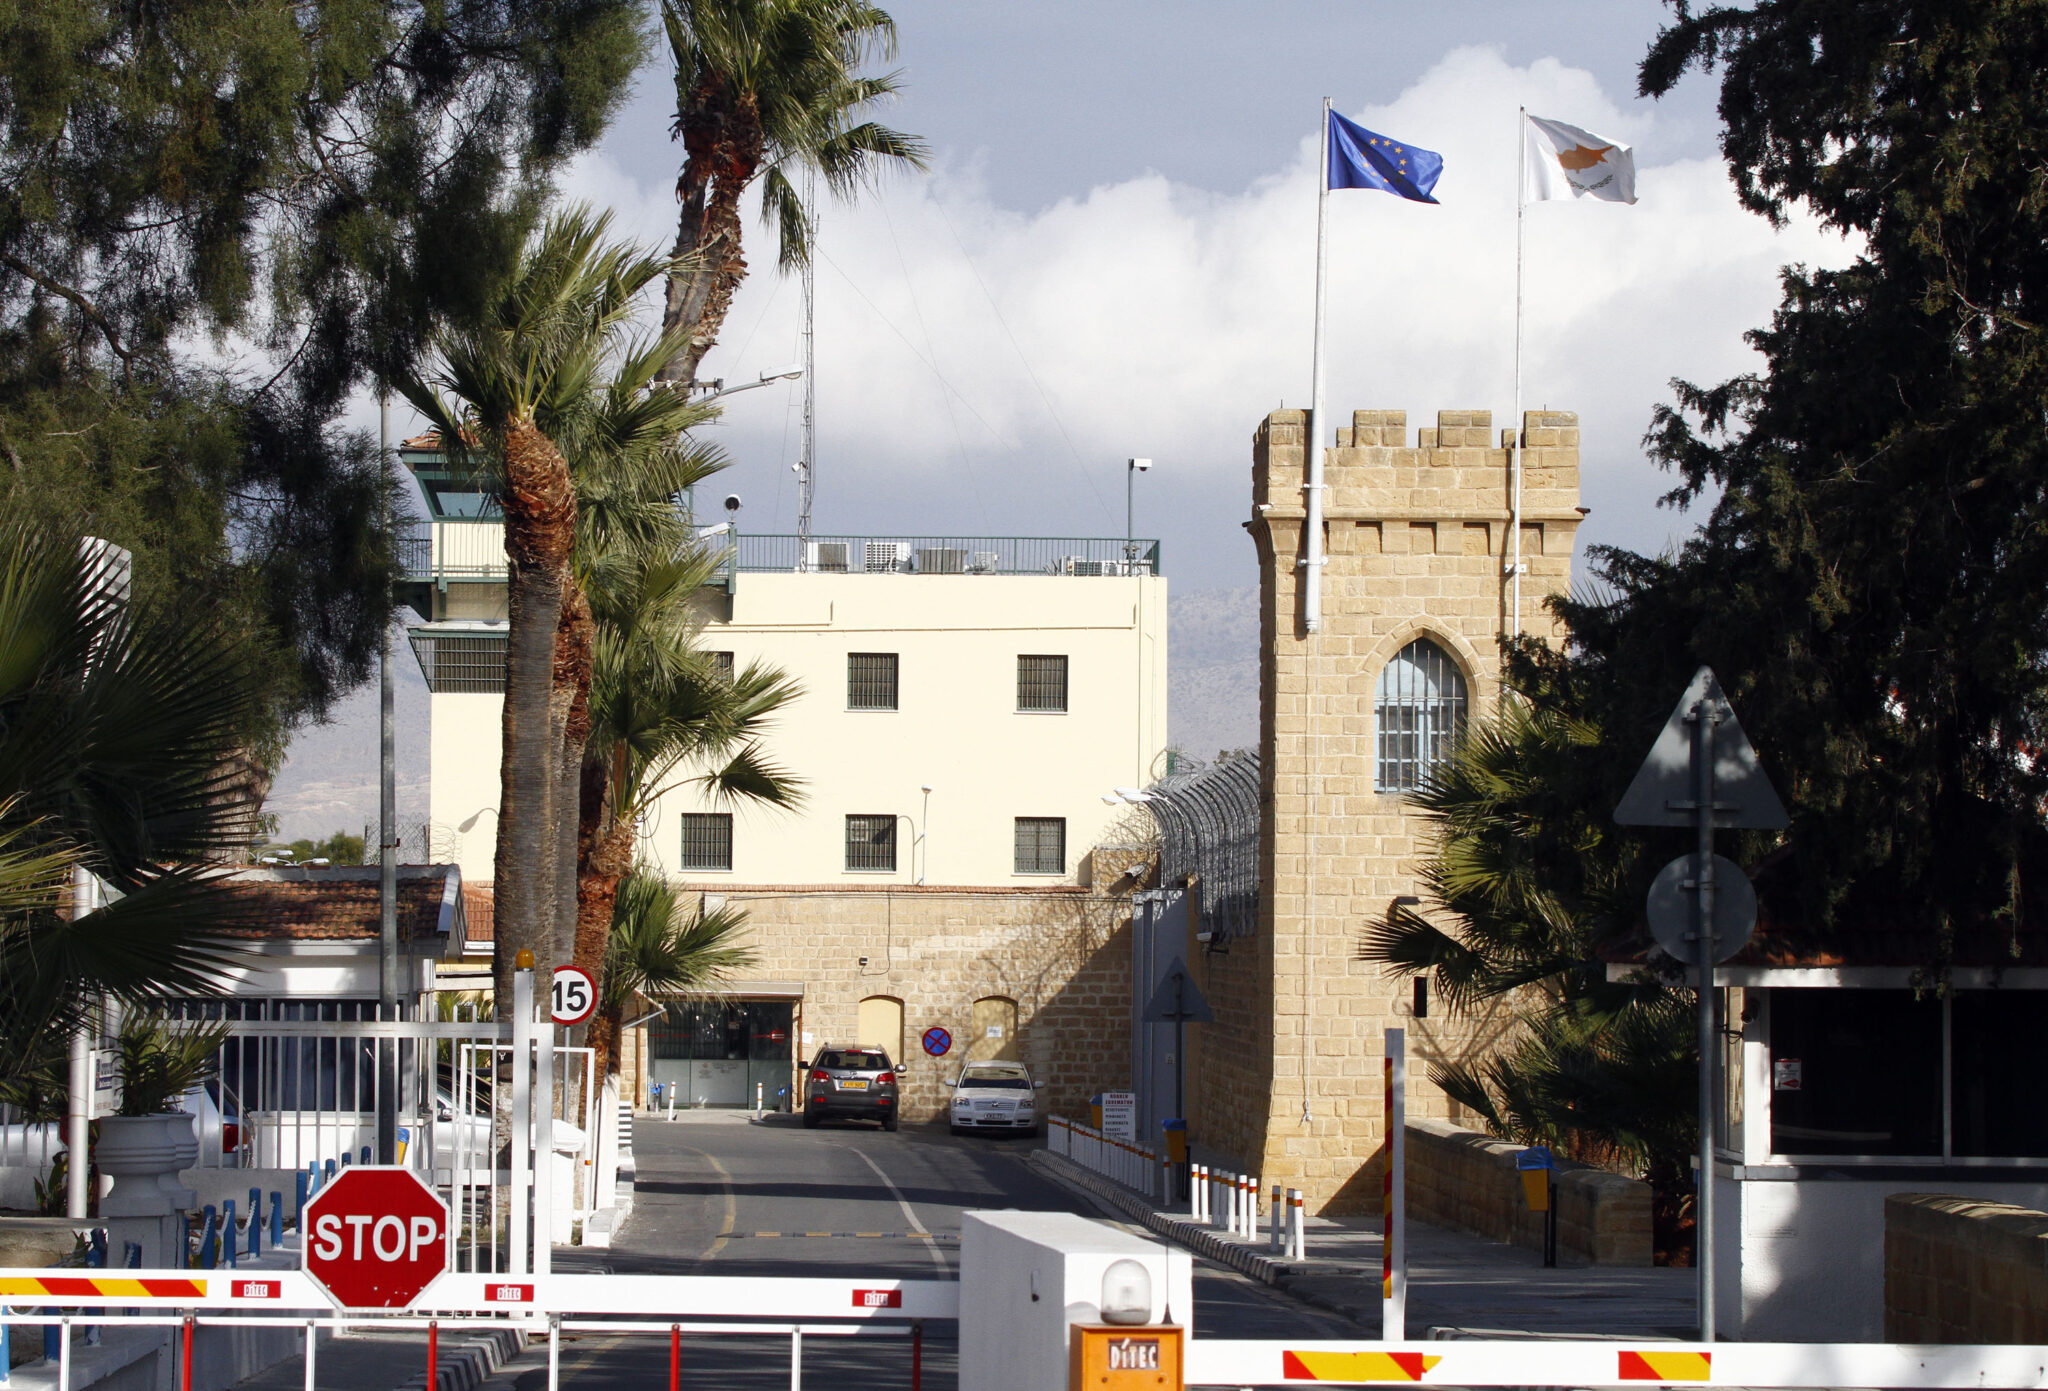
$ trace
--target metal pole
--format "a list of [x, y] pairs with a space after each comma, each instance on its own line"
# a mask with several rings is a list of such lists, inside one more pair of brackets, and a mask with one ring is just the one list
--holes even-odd
[[792, 1331], [790, 1378], [790, 1391], [800, 1391], [801, 1386], [802, 1348], [802, 1326], [797, 1326]]
[[[70, 1038], [66, 1141], [66, 1219], [76, 1222], [87, 1219], [90, 1191], [89, 1134], [93, 1080], [90, 1026], [82, 1023]], [[72, 889], [72, 920], [76, 922], [93, 911], [94, 877], [83, 867], [74, 867]]]
[[[391, 632], [391, 596], [387, 589], [379, 667], [380, 730], [379, 875], [379, 1019], [398, 1019], [399, 964], [396, 904], [395, 709]], [[379, 1164], [394, 1164], [397, 1158], [398, 1039], [378, 1040], [377, 1149]], [[389, 393], [379, 392], [379, 479], [386, 485], [383, 518], [388, 535], [393, 521], [389, 503]]]
[[1324, 343], [1326, 312], [1326, 240], [1329, 181], [1330, 101], [1326, 96], [1318, 136], [1320, 156], [1319, 163], [1314, 329], [1312, 367], [1312, 389], [1304, 461], [1304, 482], [1306, 546], [1302, 620], [1305, 633], [1317, 633], [1321, 622], [1321, 576], [1324, 565], [1323, 528], [1323, 460], [1320, 442], [1325, 378]]
[[1385, 1031], [1386, 1139], [1388, 1162], [1383, 1191], [1384, 1213], [1382, 1341], [1396, 1342], [1405, 1340], [1405, 1173], [1405, 1029], [1391, 1027]]
[[1698, 1042], [1698, 1105], [1699, 1145], [1695, 1211], [1695, 1263], [1697, 1268], [1700, 1341], [1712, 1343], [1716, 1335], [1713, 1247], [1714, 1065], [1715, 1021], [1714, 968], [1717, 956], [1714, 927], [1715, 891], [1714, 850], [1714, 752], [1718, 711], [1712, 702], [1702, 699], [1691, 713], [1695, 786], [1695, 810], [1699, 867], [1695, 899], [1695, 944], [1697, 955]]
[[669, 1367], [669, 1391], [680, 1391], [680, 1325], [672, 1324], [670, 1330]]
[[508, 1205], [509, 1273], [524, 1274], [529, 1268], [530, 1171], [531, 1141], [533, 970], [530, 962], [515, 969], [512, 1029], [512, 1089], [510, 1127], [510, 1163]]
[[537, 1277], [551, 1274], [552, 1233], [554, 1210], [553, 1175], [553, 1138], [557, 1028], [551, 1017], [551, 969], [535, 978], [537, 989], [535, 1036], [537, 1042], [536, 1083], [530, 1097], [536, 1110], [535, 1123], [534, 1227], [532, 1271]]
[[424, 1391], [438, 1391], [438, 1321], [430, 1320], [428, 1325], [427, 1358], [426, 1374]]
[[1511, 464], [1510, 579], [1510, 611], [1508, 629], [1510, 636], [1519, 636], [1521, 631], [1521, 578], [1525, 568], [1521, 552], [1523, 415], [1522, 391], [1524, 223], [1526, 205], [1523, 188], [1527, 144], [1526, 129], [1526, 107], [1518, 110], [1517, 132], [1516, 307], [1515, 311], [1513, 440]]
[[550, 1314], [549, 1319], [549, 1344], [547, 1382], [547, 1391], [557, 1391], [560, 1386], [560, 1361], [561, 1333], [558, 1314]]
[[[316, 1356], [318, 1328], [314, 1320], [306, 1320], [303, 1391], [316, 1391]], [[428, 1391], [437, 1391], [437, 1388], [430, 1387]]]

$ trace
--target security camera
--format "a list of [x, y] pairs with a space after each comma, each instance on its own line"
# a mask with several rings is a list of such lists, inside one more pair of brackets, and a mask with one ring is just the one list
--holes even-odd
[[724, 501], [724, 507], [730, 513], [736, 514], [741, 509], [742, 501], [738, 494], [727, 495]]

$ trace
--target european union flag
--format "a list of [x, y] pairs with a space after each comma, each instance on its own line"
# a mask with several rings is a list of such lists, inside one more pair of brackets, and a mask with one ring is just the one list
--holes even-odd
[[1439, 201], [1430, 195], [1443, 169], [1442, 156], [1373, 132], [1331, 110], [1328, 127], [1328, 186], [1331, 190], [1352, 188], [1373, 189], [1390, 192], [1406, 199], [1434, 204]]

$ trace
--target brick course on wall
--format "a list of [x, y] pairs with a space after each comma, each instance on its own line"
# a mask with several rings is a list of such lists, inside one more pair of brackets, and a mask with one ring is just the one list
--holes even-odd
[[[747, 913], [746, 941], [758, 959], [740, 974], [746, 980], [801, 982], [796, 1028], [812, 1042], [794, 1049], [799, 1062], [819, 1046], [856, 1040], [860, 1000], [880, 995], [903, 1004], [901, 1115], [911, 1122], [943, 1119], [952, 1092], [944, 1086], [970, 1054], [975, 1001], [994, 996], [1016, 1001], [1017, 1054], [1045, 1083], [1040, 1112], [1079, 1113], [1094, 1092], [1130, 1085], [1130, 894], [1142, 884], [1150, 853], [1096, 850], [1092, 877], [1103, 888], [949, 889], [896, 886], [872, 889], [719, 887], [718, 896]], [[624, 1093], [645, 1100], [646, 1036], [641, 1029], [622, 1052]], [[928, 1059], [918, 1047], [922, 1032], [935, 1024], [951, 1031], [955, 1047], [945, 1059]]]
[[[1404, 798], [1375, 790], [1374, 693], [1380, 669], [1414, 637], [1431, 638], [1462, 668], [1472, 717], [1485, 717], [1499, 698], [1499, 640], [1510, 624], [1511, 431], [1496, 436], [1489, 411], [1446, 411], [1411, 444], [1403, 411], [1357, 411], [1325, 457], [1327, 551], [1321, 632], [1307, 635], [1300, 626], [1306, 412], [1283, 410], [1269, 414], [1254, 438], [1252, 535], [1261, 566], [1261, 901], [1259, 931], [1195, 967], [1217, 1020], [1198, 1029], [1190, 1051], [1195, 1137], [1248, 1169], [1304, 1191], [1314, 1211], [1376, 1212], [1384, 1161], [1381, 1069], [1385, 1028], [1408, 1029], [1410, 1117], [1457, 1120], [1447, 1098], [1426, 1080], [1432, 1063], [1467, 1059], [1488, 1049], [1509, 1025], [1503, 1015], [1413, 1018], [1410, 981], [1360, 957], [1364, 936], [1400, 896], [1415, 894], [1420, 825]], [[1547, 640], [1556, 634], [1542, 601], [1567, 587], [1578, 522], [1578, 418], [1568, 412], [1525, 414], [1520, 630]]]
[[[1438, 1121], [1420, 1120], [1407, 1125], [1406, 1200], [1411, 1217], [1540, 1251], [1543, 1245], [1543, 1214], [1529, 1209], [1515, 1160], [1526, 1148]], [[1556, 1169], [1559, 1259], [1600, 1265], [1649, 1266], [1653, 1264], [1652, 1208], [1650, 1187], [1642, 1181], [1562, 1160]]]
[[1953, 1195], [1903, 1193], [1888, 1196], [1885, 1203], [1884, 1322], [1886, 1341], [1901, 1343], [1948, 1343], [2048, 1344], [2048, 1213]]

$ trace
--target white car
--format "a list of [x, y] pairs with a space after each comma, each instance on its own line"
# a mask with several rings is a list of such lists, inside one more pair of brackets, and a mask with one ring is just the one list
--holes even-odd
[[993, 1061], [969, 1063], [955, 1080], [946, 1083], [954, 1092], [949, 1109], [950, 1130], [952, 1134], [985, 1133], [1036, 1134], [1039, 1122], [1036, 1093], [1045, 1083], [1034, 1081], [1022, 1063]]

